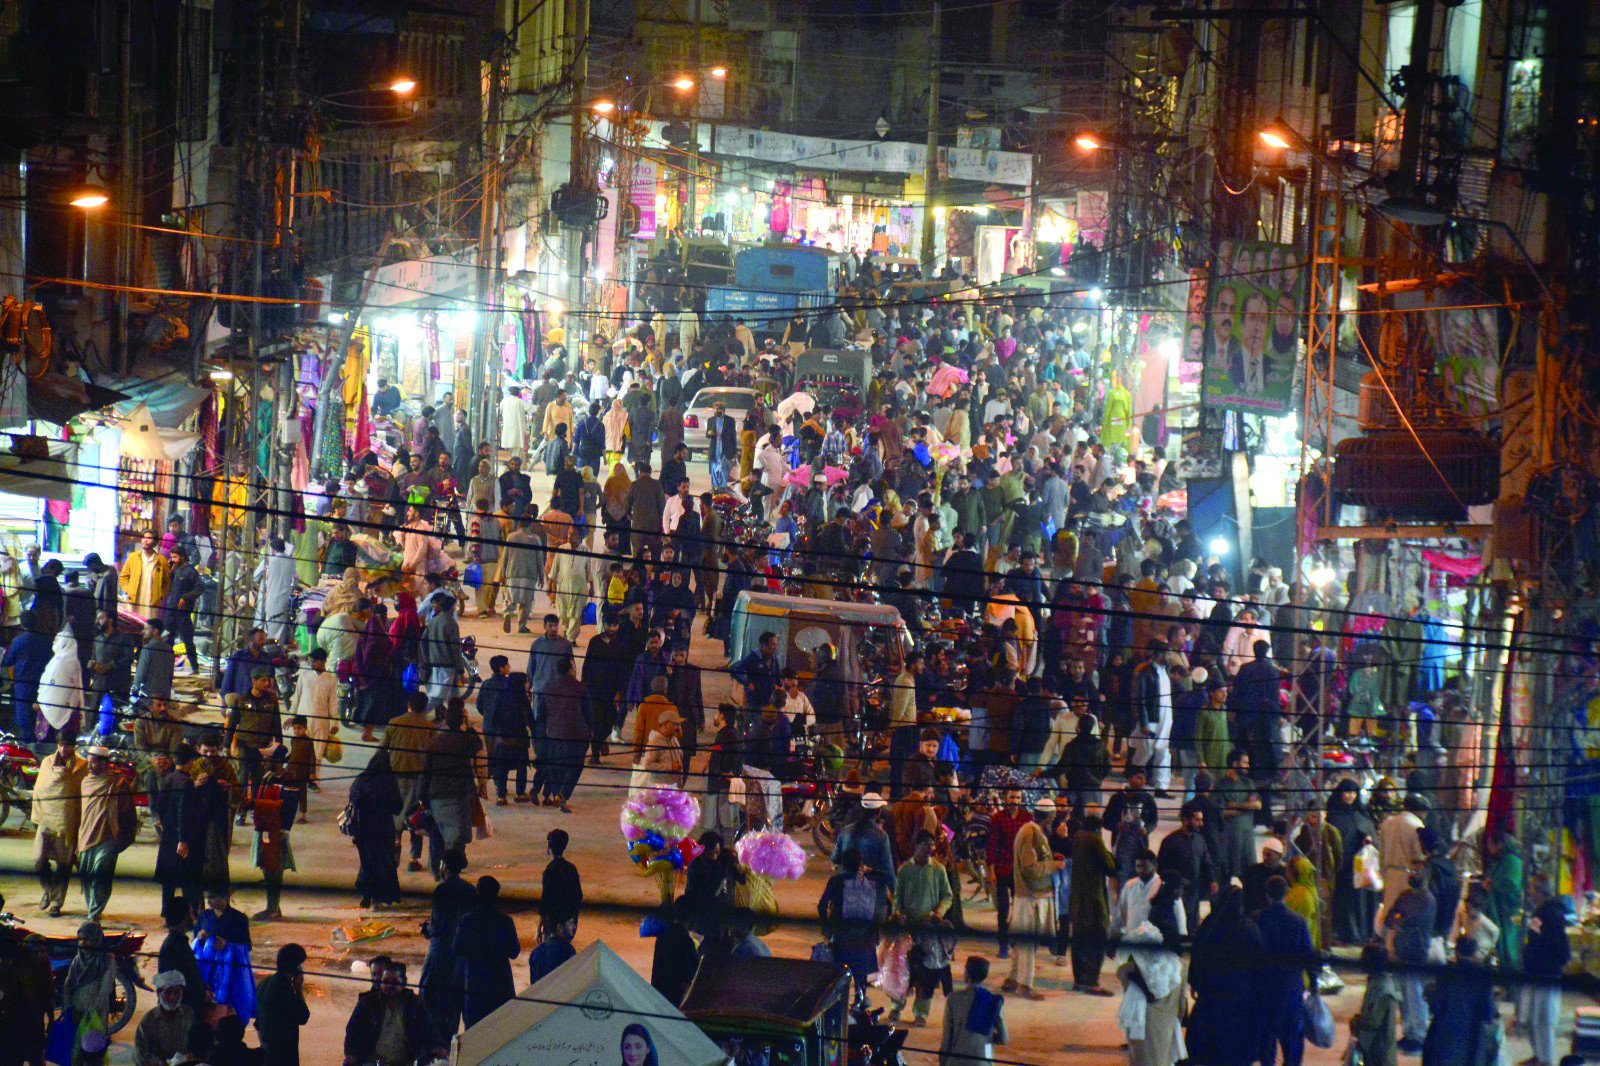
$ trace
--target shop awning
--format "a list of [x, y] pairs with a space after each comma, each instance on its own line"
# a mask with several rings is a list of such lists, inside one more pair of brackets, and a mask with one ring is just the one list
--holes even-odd
[[85, 412], [100, 410], [127, 398], [125, 394], [107, 386], [87, 382], [57, 374], [48, 374], [39, 380], [28, 382], [27, 405], [29, 418], [60, 425]]
[[0, 493], [71, 503], [74, 476], [71, 461], [75, 455], [76, 445], [68, 442], [49, 442], [49, 458], [25, 459], [5, 451], [0, 451]]
[[211, 394], [209, 389], [194, 385], [179, 373], [173, 372], [161, 377], [151, 379], [119, 378], [108, 381], [102, 376], [101, 383], [110, 385], [126, 397], [116, 402], [116, 412], [123, 417], [131, 416], [141, 403], [147, 409], [156, 426], [166, 429], [176, 429], [191, 417]]

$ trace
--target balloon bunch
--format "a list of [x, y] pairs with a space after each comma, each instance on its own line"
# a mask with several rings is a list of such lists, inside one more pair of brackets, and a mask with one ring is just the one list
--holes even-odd
[[702, 850], [690, 836], [700, 818], [700, 804], [687, 792], [672, 788], [649, 788], [629, 797], [622, 805], [620, 824], [630, 858], [638, 868], [640, 876], [669, 876], [687, 866]]

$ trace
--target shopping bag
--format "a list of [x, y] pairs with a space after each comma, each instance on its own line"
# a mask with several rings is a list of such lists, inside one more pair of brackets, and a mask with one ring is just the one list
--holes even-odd
[[1379, 854], [1375, 846], [1369, 842], [1358, 850], [1352, 861], [1352, 875], [1353, 887], [1358, 890], [1366, 889], [1376, 891], [1382, 891], [1384, 887]]
[[905, 933], [879, 942], [878, 950], [878, 984], [893, 1001], [904, 1001], [909, 990], [910, 980], [908, 956], [912, 938]]
[[342, 761], [343, 753], [342, 741], [338, 735], [334, 734], [326, 740], [324, 750], [324, 758], [327, 763], [336, 764]]
[[1335, 1037], [1335, 1023], [1330, 1010], [1320, 995], [1314, 991], [1306, 994], [1304, 1001], [1307, 1039], [1318, 1048], [1332, 1048]]
[[401, 685], [407, 693], [418, 691], [419, 683], [419, 668], [414, 662], [406, 665], [401, 675]]
[[592, 625], [597, 625], [597, 604], [592, 600], [585, 603], [581, 618], [581, 625], [587, 626]]
[[481, 563], [473, 562], [466, 565], [463, 571], [462, 582], [466, 587], [474, 589], [481, 587], [483, 580], [483, 569]]

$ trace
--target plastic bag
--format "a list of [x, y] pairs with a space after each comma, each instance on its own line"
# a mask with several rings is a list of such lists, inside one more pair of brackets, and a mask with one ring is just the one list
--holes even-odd
[[1353, 887], [1359, 890], [1365, 889], [1377, 891], [1383, 891], [1384, 885], [1381, 870], [1381, 861], [1376, 847], [1370, 842], [1358, 850], [1352, 861], [1352, 875]]
[[585, 626], [597, 625], [598, 612], [596, 602], [591, 600], [586, 602], [582, 612], [580, 625]]
[[342, 761], [343, 753], [343, 747], [341, 739], [336, 733], [328, 737], [325, 743], [323, 756], [325, 761], [331, 764], [336, 764]]
[[467, 588], [478, 589], [483, 583], [483, 569], [480, 563], [472, 562], [463, 569], [462, 582]]
[[908, 934], [901, 934], [893, 938], [881, 941], [878, 948], [878, 984], [893, 1001], [904, 1001], [909, 991], [910, 979], [908, 955], [912, 940]]
[[1311, 992], [1306, 995], [1304, 1002], [1307, 1039], [1318, 1048], [1332, 1048], [1335, 1037], [1335, 1024], [1331, 1011], [1318, 993]]
[[414, 663], [408, 663], [401, 674], [401, 684], [404, 690], [409, 693], [418, 691], [419, 682], [419, 667]]

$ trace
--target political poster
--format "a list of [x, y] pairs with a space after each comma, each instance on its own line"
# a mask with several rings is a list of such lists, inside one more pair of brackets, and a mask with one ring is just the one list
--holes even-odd
[[1276, 416], [1289, 412], [1304, 319], [1305, 275], [1299, 252], [1292, 246], [1256, 241], [1223, 241], [1213, 262], [1206, 296], [1208, 305], [1202, 402], [1207, 407]]

